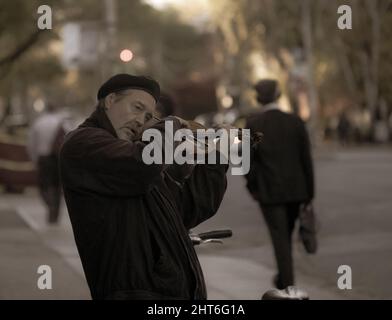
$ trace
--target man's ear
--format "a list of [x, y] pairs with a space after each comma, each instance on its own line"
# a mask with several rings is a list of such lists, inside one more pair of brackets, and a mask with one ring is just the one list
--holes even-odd
[[115, 95], [116, 94], [112, 93], [108, 95], [104, 98], [105, 100], [105, 109], [108, 110], [112, 107], [115, 101]]

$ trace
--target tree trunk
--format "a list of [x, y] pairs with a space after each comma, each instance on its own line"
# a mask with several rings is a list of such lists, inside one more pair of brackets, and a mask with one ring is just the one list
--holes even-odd
[[372, 119], [372, 123], [374, 126], [375, 117], [377, 110], [378, 104], [379, 86], [378, 81], [379, 67], [380, 45], [380, 30], [381, 28], [379, 6], [379, 0], [367, 0], [366, 2], [369, 12], [371, 20], [371, 37], [372, 35], [371, 44], [371, 54], [369, 64], [369, 72], [367, 94], [368, 99], [367, 101], [368, 107], [371, 113]]
[[309, 97], [309, 104], [310, 112], [309, 127], [311, 138], [314, 141], [316, 137], [318, 126], [318, 112], [319, 98], [314, 75], [314, 64], [313, 41], [312, 28], [311, 5], [311, 0], [304, 0], [301, 2], [302, 20], [302, 36], [307, 66], [307, 89]]
[[105, 64], [103, 67], [103, 71], [104, 79], [106, 79], [113, 73], [114, 69], [115, 62], [116, 56], [116, 38], [117, 30], [116, 32], [117, 20], [117, 4], [116, 0], [104, 0], [105, 18], [106, 28], [107, 28], [105, 36], [106, 36], [106, 45]]

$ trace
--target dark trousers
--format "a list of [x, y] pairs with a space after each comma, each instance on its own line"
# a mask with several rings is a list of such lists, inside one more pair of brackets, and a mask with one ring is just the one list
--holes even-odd
[[278, 275], [275, 283], [278, 289], [283, 289], [290, 285], [294, 285], [294, 277], [292, 251], [292, 235], [295, 225], [295, 223], [299, 215], [300, 203], [287, 203], [289, 204], [271, 205], [265, 205], [261, 204], [261, 208], [269, 230], [271, 237], [278, 269]]
[[43, 156], [39, 157], [38, 162], [38, 181], [40, 193], [43, 200], [48, 208], [48, 223], [55, 223], [58, 221], [60, 208], [61, 194], [61, 189], [59, 173], [58, 164], [58, 157], [54, 155], [49, 156]]

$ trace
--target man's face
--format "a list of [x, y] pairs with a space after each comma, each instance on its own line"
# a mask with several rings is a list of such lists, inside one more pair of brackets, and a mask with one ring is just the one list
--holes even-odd
[[152, 119], [156, 106], [156, 101], [150, 94], [145, 91], [136, 89], [130, 89], [118, 94], [114, 93], [108, 95], [105, 99], [106, 113], [120, 139], [129, 140], [134, 140], [141, 136], [144, 125]]

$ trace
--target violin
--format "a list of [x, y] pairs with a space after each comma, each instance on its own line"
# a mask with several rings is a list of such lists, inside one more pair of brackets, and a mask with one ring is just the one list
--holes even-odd
[[[205, 126], [200, 123], [193, 120], [184, 120], [187, 124], [187, 128], [191, 130], [193, 134], [194, 140], [195, 142], [200, 143], [201, 141], [196, 138], [197, 130], [199, 129], [208, 130], [209, 128]], [[260, 132], [252, 132], [250, 136], [250, 141], [251, 147], [256, 147], [262, 140], [263, 134]], [[237, 137], [241, 142], [243, 138], [242, 129], [243, 128], [240, 128], [232, 126], [231, 128], [234, 129], [238, 129], [238, 135]], [[159, 122], [165, 120], [164, 118], [162, 119], [156, 116], [153, 116], [153, 119]], [[211, 128], [214, 129], [219, 129], [219, 125], [215, 128]]]

